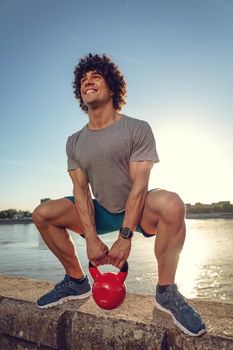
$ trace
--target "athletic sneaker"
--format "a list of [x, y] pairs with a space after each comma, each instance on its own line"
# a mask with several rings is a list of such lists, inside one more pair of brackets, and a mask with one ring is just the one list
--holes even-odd
[[161, 293], [158, 292], [158, 286], [157, 284], [155, 299], [155, 304], [157, 308], [171, 315], [175, 324], [185, 333], [191, 336], [199, 336], [203, 334], [206, 330], [205, 325], [201, 317], [188, 303], [185, 297], [181, 295], [177, 289], [177, 285], [171, 285], [167, 287], [165, 292]]
[[81, 283], [77, 283], [72, 280], [68, 275], [65, 275], [65, 278], [55, 286], [55, 288], [38, 299], [36, 304], [40, 308], [47, 308], [55, 306], [63, 303], [69, 300], [80, 299], [82, 299], [90, 296], [91, 294], [91, 286], [88, 277], [86, 276], [85, 280]]

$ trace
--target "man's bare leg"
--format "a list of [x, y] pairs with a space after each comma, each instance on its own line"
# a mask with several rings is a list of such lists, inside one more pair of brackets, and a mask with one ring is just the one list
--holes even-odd
[[72, 239], [66, 229], [68, 229], [81, 234], [82, 229], [76, 208], [68, 199], [63, 198], [61, 199], [48, 201], [42, 204], [35, 209], [33, 213], [33, 220], [47, 246], [60, 261], [64, 267], [67, 274], [72, 277], [77, 278], [81, 278], [84, 274], [77, 255], [75, 246]]
[[180, 253], [182, 249], [185, 237], [185, 225], [184, 221], [185, 211], [185, 206], [177, 194], [162, 190], [158, 190], [148, 193], [146, 200], [143, 214], [141, 224], [145, 232], [152, 233], [158, 232], [155, 243], [155, 253], [158, 265], [158, 284], [156, 288], [155, 303], [157, 308], [171, 315], [175, 324], [184, 332], [191, 336], [199, 336], [206, 331], [205, 325], [200, 315], [192, 308], [184, 297], [179, 292], [175, 283], [175, 276], [179, 259]]
[[185, 235], [185, 224], [184, 220], [185, 212], [185, 205], [177, 194], [163, 190], [156, 190], [148, 193], [147, 197], [141, 222], [141, 224], [145, 232], [152, 233], [157, 232], [155, 243], [155, 254], [158, 265], [158, 283], [161, 285], [165, 285], [174, 284], [175, 276], [180, 254], [184, 243]]

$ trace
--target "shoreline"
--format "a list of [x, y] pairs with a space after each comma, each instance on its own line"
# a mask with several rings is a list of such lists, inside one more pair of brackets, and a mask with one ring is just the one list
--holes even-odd
[[33, 223], [33, 222], [32, 218], [22, 218], [20, 219], [0, 219], [0, 225], [4, 225], [19, 224], [29, 224]]
[[[211, 212], [209, 213], [187, 213], [186, 215], [186, 219], [232, 219], [233, 217], [233, 212]], [[32, 218], [22, 218], [20, 219], [0, 219], [0, 225], [4, 225], [21, 224], [29, 224], [33, 223], [33, 222]]]
[[186, 215], [186, 219], [232, 219], [233, 217], [233, 212], [210, 212], [208, 213], [187, 213]]

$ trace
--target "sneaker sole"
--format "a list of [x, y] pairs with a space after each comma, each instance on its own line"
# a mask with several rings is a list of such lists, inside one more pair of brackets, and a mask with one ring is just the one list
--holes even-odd
[[81, 295], [69, 296], [62, 298], [55, 302], [50, 303], [45, 305], [38, 305], [36, 302], [37, 307], [41, 309], [45, 309], [50, 308], [55, 306], [60, 305], [68, 301], [74, 300], [87, 298], [88, 297], [92, 295], [92, 291], [90, 289], [90, 291], [86, 293]]
[[174, 316], [171, 311], [163, 307], [155, 300], [155, 306], [161, 311], [165, 312], [170, 315], [171, 315], [174, 323], [177, 326], [186, 334], [190, 336], [200, 336], [206, 332], [206, 329], [203, 329], [201, 330], [197, 333], [193, 333], [187, 329], [180, 323], [178, 322]]

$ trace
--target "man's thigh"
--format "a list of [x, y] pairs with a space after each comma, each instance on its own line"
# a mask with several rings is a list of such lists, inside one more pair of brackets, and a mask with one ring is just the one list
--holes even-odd
[[51, 224], [57, 226], [69, 229], [73, 231], [78, 233], [82, 233], [82, 227], [80, 218], [77, 211], [76, 207], [69, 199], [65, 198], [60, 198], [62, 199], [50, 200], [41, 204], [37, 209], [39, 215]]
[[156, 212], [155, 208], [158, 204], [159, 200], [160, 189], [156, 189], [149, 191], [147, 194], [143, 211], [140, 223], [141, 226], [146, 233], [153, 235], [157, 233], [158, 216]]
[[158, 232], [157, 231], [158, 220], [162, 218], [167, 221], [171, 222], [178, 214], [180, 217], [184, 216], [184, 205], [181, 199], [176, 193], [162, 189], [154, 189], [156, 190], [149, 191], [146, 198], [143, 212], [142, 217], [140, 223], [143, 229], [150, 234]]

